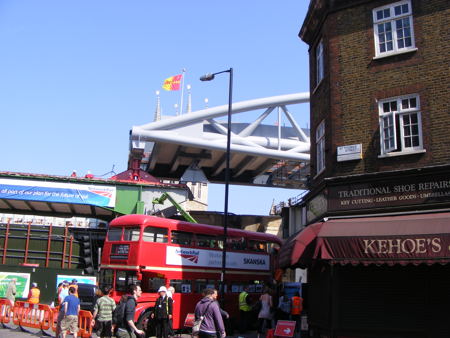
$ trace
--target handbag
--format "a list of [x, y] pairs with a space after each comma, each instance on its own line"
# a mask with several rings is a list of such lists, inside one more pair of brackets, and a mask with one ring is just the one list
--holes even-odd
[[253, 311], [258, 313], [260, 312], [262, 308], [262, 304], [261, 300], [257, 300], [259, 301], [253, 305], [252, 308]]
[[192, 335], [198, 336], [199, 330], [200, 332], [200, 327], [204, 318], [204, 316], [206, 313], [209, 307], [213, 301], [211, 301], [207, 306], [203, 314], [196, 320], [194, 322], [192, 329]]

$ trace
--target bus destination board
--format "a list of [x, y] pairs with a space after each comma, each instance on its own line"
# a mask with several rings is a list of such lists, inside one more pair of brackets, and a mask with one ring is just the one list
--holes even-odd
[[129, 251], [129, 244], [113, 244], [111, 250], [110, 259], [113, 259], [124, 260], [128, 259]]

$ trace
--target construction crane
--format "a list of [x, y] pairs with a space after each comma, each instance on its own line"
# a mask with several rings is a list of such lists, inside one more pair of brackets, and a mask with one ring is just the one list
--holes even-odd
[[166, 192], [165, 192], [158, 198], [154, 198], [152, 201], [153, 204], [163, 204], [166, 199], [168, 199], [173, 205], [188, 222], [194, 223], [198, 223], [189, 213], [182, 208], [180, 204], [179, 204]]

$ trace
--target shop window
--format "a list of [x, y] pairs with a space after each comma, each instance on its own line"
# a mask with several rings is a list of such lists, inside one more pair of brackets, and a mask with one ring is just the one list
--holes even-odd
[[111, 227], [108, 231], [108, 240], [111, 241], [120, 241], [122, 236], [122, 232], [123, 228], [117, 228]]
[[146, 227], [144, 230], [143, 237], [143, 241], [148, 242], [150, 242], [167, 243], [168, 239], [168, 230], [164, 228], [152, 227]]
[[379, 57], [391, 55], [411, 50], [415, 50], [412, 10], [411, 5], [411, 1], [407, 0], [394, 3], [373, 9], [374, 36], [376, 56]]
[[140, 236], [140, 228], [138, 227], [125, 227], [124, 230], [123, 240], [126, 241], [138, 241]]
[[382, 100], [379, 101], [380, 140], [381, 148], [381, 155], [395, 155], [414, 152], [423, 150], [420, 104], [418, 95], [412, 95]]
[[171, 242], [172, 244], [185, 245], [189, 246], [193, 244], [193, 233], [188, 232], [176, 231], [172, 231], [171, 234]]

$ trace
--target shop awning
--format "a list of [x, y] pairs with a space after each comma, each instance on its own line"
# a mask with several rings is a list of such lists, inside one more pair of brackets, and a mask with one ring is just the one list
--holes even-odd
[[[308, 265], [314, 260], [326, 260], [333, 264], [362, 264], [366, 265], [373, 264], [381, 265], [433, 264], [438, 263], [445, 264], [450, 263], [450, 213], [431, 213], [423, 214], [343, 219], [335, 219], [310, 225], [297, 235], [291, 250], [291, 267]], [[315, 247], [311, 255], [311, 246]]]
[[323, 223], [317, 223], [308, 226], [287, 239], [280, 249], [279, 256], [279, 264], [280, 268], [297, 267], [306, 267], [310, 262], [313, 256], [315, 248], [316, 239]]

